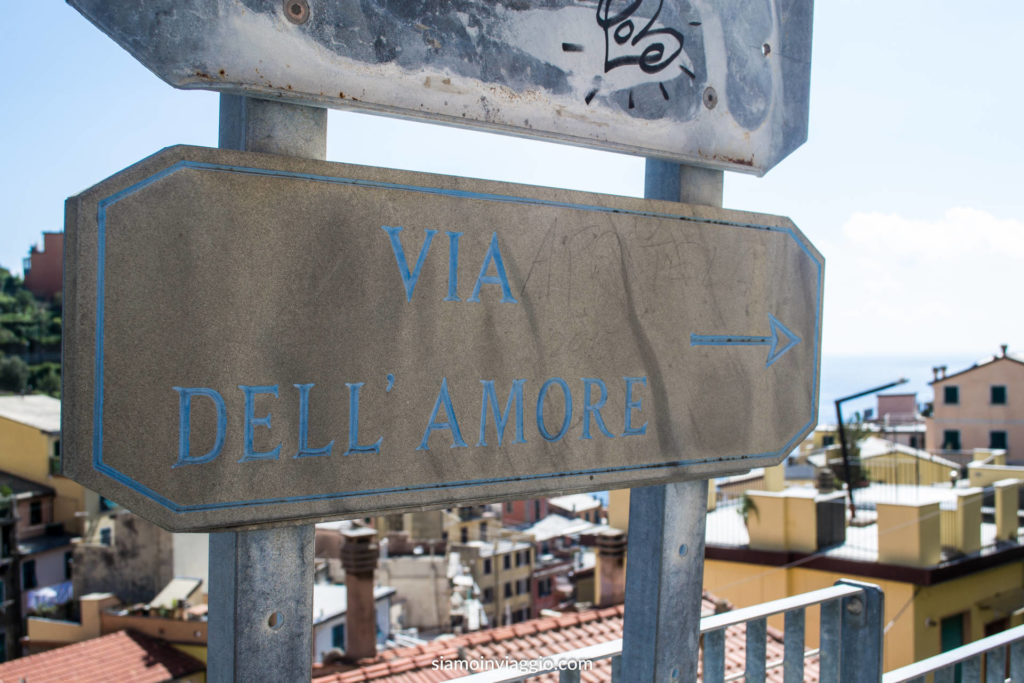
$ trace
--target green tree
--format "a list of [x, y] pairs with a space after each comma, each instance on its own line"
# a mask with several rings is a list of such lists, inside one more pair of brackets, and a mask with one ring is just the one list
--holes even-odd
[[27, 388], [30, 371], [28, 365], [20, 358], [16, 356], [10, 356], [0, 359], [0, 390], [11, 391], [9, 392], [20, 393], [24, 392]]
[[57, 363], [49, 362], [31, 366], [30, 367], [29, 385], [31, 389], [37, 392], [59, 397], [61, 388], [60, 366]]

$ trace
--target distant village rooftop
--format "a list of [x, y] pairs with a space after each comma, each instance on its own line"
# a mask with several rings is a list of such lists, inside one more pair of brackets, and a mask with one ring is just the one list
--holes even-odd
[[0, 397], [0, 417], [38, 429], [51, 434], [59, 434], [61, 417], [61, 400], [45, 395], [9, 395]]
[[[313, 597], [313, 621], [314, 625], [325, 622], [347, 613], [348, 591], [347, 586], [340, 584], [314, 584]], [[392, 587], [376, 586], [373, 592], [374, 602], [396, 594], [396, 589]]]
[[537, 542], [547, 541], [557, 537], [585, 533], [591, 533], [607, 527], [577, 518], [569, 518], [556, 514], [550, 514], [531, 526], [526, 527], [522, 529], [523, 533], [532, 534]]
[[549, 498], [549, 505], [555, 507], [574, 512], [583, 512], [595, 509], [601, 507], [601, 501], [590, 494], [573, 494]]
[[510, 552], [527, 549], [531, 547], [529, 543], [517, 541], [512, 541], [501, 539], [499, 540], [489, 541], [473, 540], [462, 543], [453, 544], [456, 551], [459, 547], [467, 547], [477, 549], [481, 557], [488, 557], [496, 554], [500, 555]]

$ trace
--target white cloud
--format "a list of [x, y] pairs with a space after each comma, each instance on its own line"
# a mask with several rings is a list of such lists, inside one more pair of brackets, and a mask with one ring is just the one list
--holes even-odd
[[998, 218], [980, 209], [951, 208], [937, 221], [890, 214], [854, 213], [844, 225], [839, 241], [819, 245], [827, 260], [824, 346], [827, 353], [852, 353], [991, 352], [1002, 342], [1020, 350], [1024, 345], [1024, 316], [1019, 309], [1024, 282], [1024, 220]]

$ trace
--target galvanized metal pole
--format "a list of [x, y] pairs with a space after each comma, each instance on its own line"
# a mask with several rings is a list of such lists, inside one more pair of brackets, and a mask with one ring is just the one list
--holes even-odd
[[[314, 567], [314, 525], [300, 525], [249, 531], [210, 533], [209, 571], [210, 587], [208, 676], [211, 683], [244, 682], [262, 680], [309, 682], [311, 674], [312, 652], [312, 598]], [[221, 95], [219, 147], [322, 159], [326, 156], [326, 109], [227, 95]]]
[[[701, 608], [708, 481], [699, 480], [635, 489], [631, 491], [627, 561], [625, 616], [621, 670], [624, 680], [643, 682], [663, 681], [684, 683], [696, 681]], [[645, 197], [722, 207], [723, 172], [647, 159]]]

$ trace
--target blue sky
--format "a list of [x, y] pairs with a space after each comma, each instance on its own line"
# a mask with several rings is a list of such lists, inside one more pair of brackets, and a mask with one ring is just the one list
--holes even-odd
[[[1024, 96], [1017, 84], [1024, 56], [1017, 39], [1024, 22], [1024, 2], [984, 0], [969, 5], [944, 1], [823, 0], [816, 5], [809, 142], [761, 179], [728, 172], [724, 191], [726, 207], [789, 215], [827, 258], [823, 344], [824, 358], [846, 355], [918, 355], [932, 359], [979, 357], [995, 352], [1001, 342], [1024, 352], [1024, 317], [1016, 308], [1024, 258], [1024, 207], [1019, 166], [1024, 150], [1020, 112], [1024, 110]], [[0, 264], [19, 272], [22, 259], [43, 232], [62, 228], [64, 199], [165, 146], [181, 143], [216, 146], [218, 96], [212, 93], [176, 91], [156, 78], [66, 4], [33, 2], [30, 20], [5, 21], [0, 29], [0, 59], [8, 67], [0, 116], [4, 133], [0, 172], [3, 214]], [[630, 195], [642, 194], [643, 159], [365, 115], [332, 111], [329, 120], [328, 159]]]

